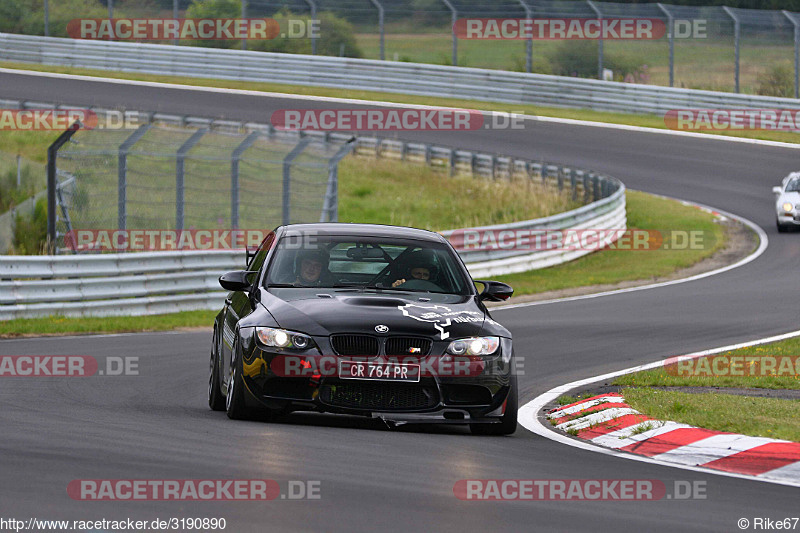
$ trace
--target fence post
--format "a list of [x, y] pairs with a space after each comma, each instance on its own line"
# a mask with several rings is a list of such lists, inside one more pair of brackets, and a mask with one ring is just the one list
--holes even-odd
[[[241, 0], [241, 18], [246, 20], [247, 16], [247, 0]], [[241, 49], [243, 50], [247, 50], [247, 38], [243, 37], [241, 41]]]
[[782, 12], [790, 21], [793, 25], [794, 29], [794, 71], [795, 75], [794, 80], [794, 98], [800, 98], [800, 26], [796, 20], [791, 15], [788, 11], [784, 10]]
[[113, 15], [114, 7], [113, 0], [107, 0], [108, 12], [108, 17], [109, 19], [113, 19]]
[[323, 209], [320, 218], [320, 222], [338, 222], [338, 165], [341, 160], [355, 148], [357, 137], [353, 137], [345, 143], [329, 161], [328, 166], [328, 180]]
[[[315, 0], [304, 0], [310, 6], [311, 12], [311, 18], [312, 22], [316, 20], [317, 10], [317, 5]], [[311, 36], [312, 50], [312, 55], [316, 55], [317, 49], [316, 34], [312, 32]]]
[[184, 229], [184, 216], [185, 194], [184, 186], [185, 170], [184, 166], [186, 153], [193, 147], [208, 130], [204, 128], [197, 131], [187, 140], [183, 144], [177, 151], [176, 164], [176, 230], [180, 231]]
[[[179, 0], [173, 0], [173, 19], [177, 20], [178, 18], [179, 4]], [[178, 45], [180, 40], [176, 37], [173, 41], [173, 45]]]
[[16, 179], [17, 189], [21, 188], [21, 157], [18, 153], [16, 156]]
[[58, 151], [78, 130], [83, 125], [77, 121], [65, 131], [48, 147], [47, 154], [47, 196], [48, 200], [47, 211], [47, 215], [48, 253], [53, 254], [56, 243], [56, 189], [57, 183], [56, 179], [57, 159], [57, 155]]
[[150, 128], [152, 124], [143, 124], [128, 137], [120, 146], [118, 150], [118, 229], [122, 230], [126, 230], [127, 212], [126, 208], [127, 200], [127, 156], [129, 151], [132, 147]]
[[452, 34], [452, 65], [457, 67], [457, 43], [456, 24], [458, 15], [457, 10], [453, 4], [448, 0], [442, 0], [445, 5], [449, 8], [451, 12]]
[[282, 203], [282, 225], [290, 224], [290, 195], [291, 165], [293, 161], [306, 147], [312, 141], [312, 137], [303, 137], [298, 143], [284, 159], [283, 164]]
[[674, 18], [671, 13], [661, 2], [655, 4], [667, 15], [668, 21], [668, 31], [669, 53], [669, 71], [670, 87], [674, 87]]
[[587, 3], [591, 9], [595, 12], [600, 22], [601, 30], [601, 34], [598, 40], [598, 79], [603, 80], [604, 49], [604, 42], [602, 34], [602, 23], [603, 17], [602, 13], [595, 3], [591, 0], [587, 0]]
[[44, 0], [44, 34], [45, 36], [49, 36], [49, 2], [48, 0]]
[[248, 149], [256, 140], [261, 133], [255, 130], [247, 136], [234, 150], [232, 154], [231, 167], [231, 229], [238, 229], [239, 225], [239, 164], [242, 153]]
[[732, 9], [727, 6], [722, 6], [723, 10], [729, 15], [734, 22], [735, 59], [735, 92], [740, 93], [740, 21], [737, 15], [733, 11]]
[[[526, 45], [526, 72], [531, 74], [532, 70], [532, 45], [533, 35], [527, 40]], [[525, 12], [526, 19], [533, 19], [532, 13], [529, 6], [527, 5], [526, 0], [518, 0], [522, 6]]]
[[384, 9], [379, 0], [371, 0], [372, 4], [378, 9], [379, 21], [380, 47], [380, 59], [385, 61], [385, 44], [384, 13]]

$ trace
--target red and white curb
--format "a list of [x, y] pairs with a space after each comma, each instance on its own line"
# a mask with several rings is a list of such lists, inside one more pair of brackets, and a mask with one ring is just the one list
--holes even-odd
[[754, 437], [699, 428], [671, 421], [657, 420], [640, 413], [626, 404], [622, 395], [611, 393], [597, 396], [551, 410], [547, 416], [557, 429], [574, 433], [579, 438], [603, 447], [644, 456], [659, 462], [694, 467], [698, 467], [782, 482], [796, 482], [800, 477], [800, 443], [760, 437]]

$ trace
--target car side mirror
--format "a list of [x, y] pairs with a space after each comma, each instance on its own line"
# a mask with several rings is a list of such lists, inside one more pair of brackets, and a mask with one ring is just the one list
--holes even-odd
[[219, 284], [225, 289], [231, 291], [244, 291], [249, 289], [252, 284], [247, 275], [254, 273], [251, 271], [241, 270], [243, 271], [234, 271], [228, 272], [219, 277]]
[[484, 301], [484, 300], [493, 301], [504, 301], [508, 299], [513, 295], [514, 289], [510, 286], [504, 283], [493, 281], [475, 280], [475, 281], [484, 285], [484, 289], [479, 296], [479, 300]]
[[777, 195], [780, 195], [782, 192], [781, 188], [776, 186], [772, 188], [772, 192]]

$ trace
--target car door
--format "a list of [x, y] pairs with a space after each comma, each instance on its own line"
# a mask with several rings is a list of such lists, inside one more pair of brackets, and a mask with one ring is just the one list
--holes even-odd
[[[233, 358], [233, 346], [237, 330], [237, 325], [240, 319], [252, 313], [253, 309], [249, 291], [234, 291], [229, 293], [226, 299], [222, 324], [222, 341], [221, 345], [223, 354], [223, 374], [226, 388], [231, 369], [231, 365]], [[256, 283], [259, 277], [258, 272], [262, 267], [274, 240], [274, 233], [270, 233], [261, 243], [257, 251], [248, 265], [247, 270], [251, 272], [252, 283]]]

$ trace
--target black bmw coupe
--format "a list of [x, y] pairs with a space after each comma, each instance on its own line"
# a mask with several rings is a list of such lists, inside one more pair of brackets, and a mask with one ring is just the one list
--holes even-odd
[[214, 324], [208, 393], [210, 407], [236, 419], [251, 417], [257, 410], [263, 418], [301, 410], [377, 417], [392, 425], [411, 423], [467, 424], [475, 434], [511, 434], [516, 430], [518, 402], [511, 333], [492, 319], [483, 301], [504, 301], [514, 293], [510, 286], [494, 281], [473, 281], [462, 260], [443, 236], [425, 230], [379, 225], [328, 223], [279, 226], [248, 258], [247, 270], [229, 272], [220, 277], [220, 284], [230, 292]]

